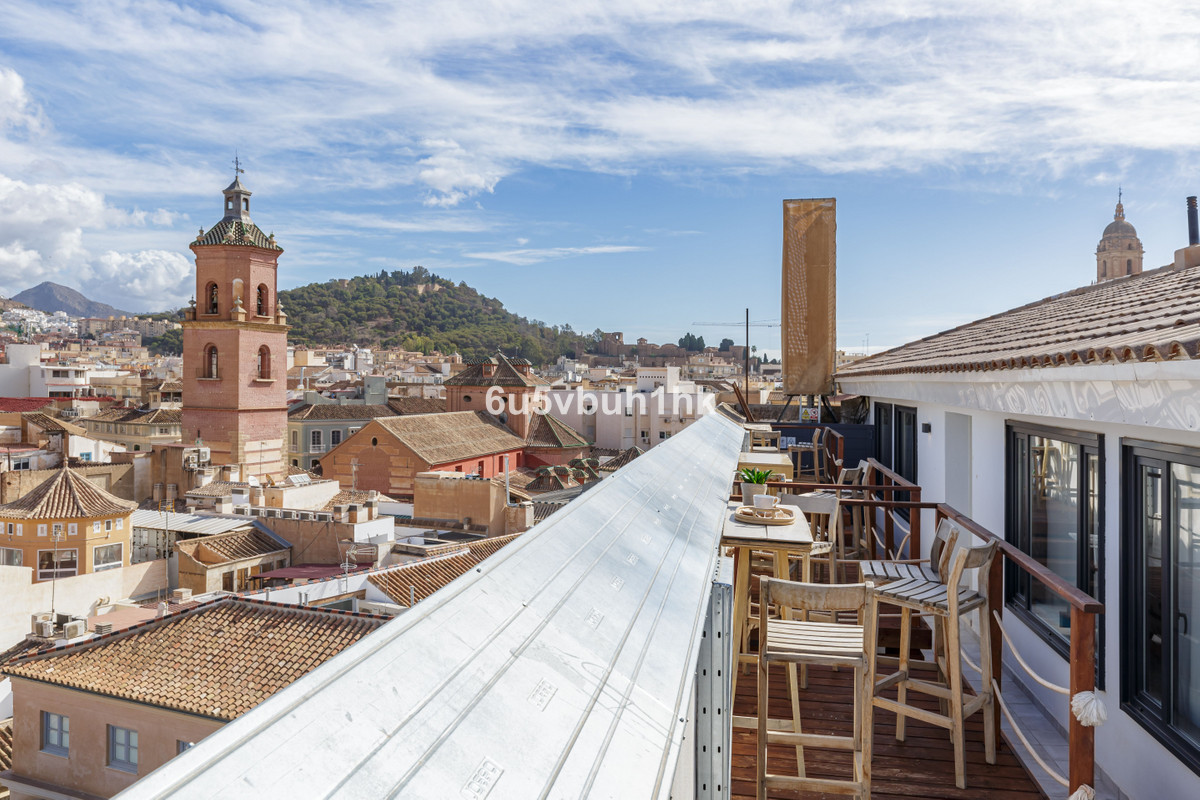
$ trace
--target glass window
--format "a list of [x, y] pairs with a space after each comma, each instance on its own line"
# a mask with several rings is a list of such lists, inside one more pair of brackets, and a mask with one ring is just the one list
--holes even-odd
[[69, 716], [43, 711], [42, 716], [42, 742], [41, 751], [64, 756], [69, 756]]
[[78, 566], [77, 557], [78, 551], [74, 549], [62, 549], [58, 550], [38, 550], [38, 580], [47, 580], [53, 578], [69, 577], [76, 575]]
[[339, 444], [342, 440], [342, 430], [331, 430], [330, 440], [331, 446], [335, 446]]
[[136, 773], [138, 764], [138, 736], [137, 731], [108, 725], [108, 765], [114, 768]]
[[[1009, 424], [1006, 538], [1067, 583], [1099, 599], [1102, 500], [1100, 486], [1102, 437], [1098, 435]], [[1029, 574], [1009, 563], [1006, 584], [1006, 601], [1063, 654], [1069, 650], [1070, 606], [1041, 581], [1032, 580]]]
[[120, 543], [115, 544], [98, 546], [93, 548], [93, 571], [97, 572], [121, 567], [123, 559], [123, 545]]
[[1200, 451], [1151, 444], [1125, 442], [1124, 495], [1126, 513], [1122, 552], [1127, 554], [1124, 574], [1122, 644], [1123, 664], [1122, 700], [1132, 716], [1185, 761], [1200, 772], [1200, 628], [1200, 489]]
[[893, 417], [894, 413], [892, 404], [876, 403], [874, 407], [875, 437], [875, 458], [885, 467], [892, 468], [893, 424]]
[[312, 430], [310, 436], [311, 446], [315, 448], [323, 445], [323, 432], [320, 430]]
[[13, 548], [0, 548], [0, 566], [22, 566], [23, 558], [23, 551]]

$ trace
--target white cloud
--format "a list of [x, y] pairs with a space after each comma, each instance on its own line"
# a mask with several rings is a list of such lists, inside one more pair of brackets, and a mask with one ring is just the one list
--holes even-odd
[[23, 182], [0, 174], [0, 293], [9, 296], [47, 280], [77, 288], [93, 299], [104, 301], [128, 310], [160, 310], [183, 302], [191, 272], [188, 260], [180, 254], [156, 250], [123, 253], [110, 250], [96, 258], [85, 244], [87, 233], [118, 231], [174, 218], [169, 212], [124, 211], [109, 204], [101, 194], [76, 183], [54, 184]]
[[647, 250], [649, 248], [638, 246], [611, 245], [572, 247], [561, 247], [534, 249], [521, 249], [502, 251], [464, 253], [467, 258], [496, 261], [521, 266], [531, 265], [547, 261], [586, 255], [627, 253]]
[[[134, 15], [124, 5], [89, 4], [82, 10], [27, 0], [6, 7], [6, 39], [62, 54], [58, 71], [33, 61], [39, 91], [69, 99], [80, 132], [93, 122], [111, 136], [148, 147], [142, 154], [106, 152], [89, 161], [86, 149], [59, 139], [34, 147], [0, 140], [0, 171], [31, 164], [97, 183], [107, 195], [171, 183], [162, 193], [204, 191], [211, 173], [194, 156], [235, 141], [253, 152], [280, 186], [416, 187], [430, 207], [450, 207], [492, 192], [501, 180], [531, 165], [619, 173], [672, 170], [681, 163], [729, 169], [901, 170], [980, 164], [1060, 174], [1136, 151], [1194, 153], [1200, 113], [1200, 12], [1169, 0], [990, 4], [912, 0], [791, 4], [760, 1], [709, 3], [584, 0], [551, 6], [530, 0], [487, 6], [455, 0], [420, 5], [320, 4], [272, 0], [200, 10], [165, 0], [145, 0]], [[40, 114], [19, 74], [0, 68], [0, 125], [40, 126]]]

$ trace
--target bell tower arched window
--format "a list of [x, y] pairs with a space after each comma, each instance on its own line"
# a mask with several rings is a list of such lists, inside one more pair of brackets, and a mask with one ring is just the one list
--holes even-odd
[[206, 300], [205, 305], [205, 313], [212, 314], [216, 314], [219, 312], [218, 289], [216, 282], [210, 282], [206, 288], [205, 295]]
[[1127, 261], [1127, 275], [1131, 275], [1132, 273], [1132, 260], [1130, 259], [1128, 260]]
[[216, 345], [209, 345], [205, 348], [204, 355], [204, 377], [215, 379], [219, 377], [219, 372], [218, 351]]
[[270, 350], [266, 345], [259, 347], [258, 356], [258, 378], [263, 379], [269, 379], [271, 376], [271, 355]]
[[265, 284], [260, 284], [257, 289], [256, 306], [256, 312], [258, 316], [268, 316], [269, 312], [269, 290]]

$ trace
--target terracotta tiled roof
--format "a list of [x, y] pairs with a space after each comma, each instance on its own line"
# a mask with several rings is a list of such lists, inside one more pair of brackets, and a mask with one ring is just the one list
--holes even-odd
[[642, 450], [636, 446], [632, 446], [600, 465], [598, 469], [599, 472], [614, 472], [632, 461], [644, 453]]
[[[444, 381], [444, 385], [453, 386], [477, 386], [481, 387], [496, 386], [521, 386], [530, 387], [548, 385], [546, 381], [532, 374], [524, 375], [513, 364], [524, 362], [527, 366], [528, 362], [521, 359], [510, 359], [502, 354], [498, 354], [490, 358], [483, 359], [469, 365], [460, 372]], [[490, 365], [495, 367], [494, 374], [490, 376], [485, 375], [485, 367]]]
[[193, 246], [214, 245], [229, 245], [252, 246], [270, 250], [281, 251], [283, 249], [251, 222], [226, 218], [216, 224], [207, 232], [193, 242]]
[[127, 515], [136, 507], [136, 503], [118, 498], [105, 491], [71, 469], [64, 467], [30, 492], [14, 502], [0, 506], [0, 518], [13, 519], [64, 519]]
[[238, 717], [379, 627], [387, 620], [378, 617], [225, 597], [189, 610], [139, 624], [119, 632], [63, 648], [49, 650], [4, 666], [5, 674], [222, 720]]
[[303, 405], [288, 412], [288, 421], [299, 420], [365, 420], [396, 415], [392, 408], [387, 405], [352, 405], [328, 403]]
[[[506, 428], [495, 422], [483, 412], [463, 411], [380, 418], [374, 421], [393, 434], [419, 457], [431, 465], [452, 462], [500, 452], [522, 449], [525, 443]], [[354, 436], [364, 435], [362, 430]]]
[[504, 536], [494, 537], [470, 543], [465, 551], [450, 555], [420, 560], [384, 571], [368, 574], [368, 580], [386, 594], [396, 603], [405, 607], [409, 606], [410, 586], [414, 592], [416, 600], [423, 600], [455, 579], [464, 574], [514, 540], [520, 533]]
[[1166, 267], [1070, 291], [955, 328], [852, 363], [840, 368], [838, 378], [890, 374], [978, 371], [1133, 361], [1183, 360], [1200, 358], [1200, 266], [1183, 269]]
[[366, 490], [343, 490], [334, 495], [320, 510], [331, 511], [335, 505], [359, 504], [363, 504], [372, 499], [382, 502], [391, 502], [392, 498], [386, 496], [376, 491], [372, 497], [373, 492]]
[[290, 545], [278, 538], [256, 528], [251, 529], [207, 536], [178, 542], [177, 548], [199, 562], [209, 565], [220, 564], [260, 557], [290, 549]]
[[53, 417], [41, 412], [27, 412], [22, 414], [23, 419], [49, 433], [64, 433], [81, 436], [87, 435], [86, 429]]
[[387, 404], [396, 415], [404, 415], [430, 413], [441, 413], [446, 411], [446, 404], [444, 399], [421, 398], [415, 397], [390, 397]]
[[13, 721], [10, 717], [10, 719], [0, 722], [0, 771], [11, 769], [13, 762]]
[[534, 448], [572, 449], [589, 447], [591, 443], [581, 434], [564, 422], [549, 414], [534, 414], [530, 424], [529, 433], [526, 440], [526, 446]]
[[182, 381], [163, 381], [158, 387], [158, 391], [165, 393], [182, 393]]
[[150, 424], [182, 424], [182, 411], [178, 409], [142, 409], [112, 408], [84, 419], [92, 421], [111, 423], [112, 422]]
[[0, 412], [19, 412], [36, 411], [55, 404], [53, 398], [0, 398]]
[[222, 497], [232, 495], [236, 489], [241, 493], [249, 492], [251, 487], [247, 482], [213, 481], [201, 487], [193, 488], [186, 491], [184, 496], [203, 497]]

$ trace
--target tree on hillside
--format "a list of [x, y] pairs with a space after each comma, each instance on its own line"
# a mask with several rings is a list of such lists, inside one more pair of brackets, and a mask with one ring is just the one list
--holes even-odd
[[734, 345], [734, 341], [729, 338], [723, 338], [720, 343], [719, 347], [719, 351], [724, 352], [729, 352]]
[[704, 350], [705, 346], [704, 340], [702, 336], [697, 337], [689, 332], [678, 340], [678, 345], [682, 348], [691, 352]]

